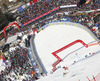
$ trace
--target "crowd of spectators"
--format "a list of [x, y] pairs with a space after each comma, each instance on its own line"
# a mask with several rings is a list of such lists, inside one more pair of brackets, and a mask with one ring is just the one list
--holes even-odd
[[[23, 12], [20, 12], [18, 11], [14, 14], [19, 16], [17, 18], [16, 20], [17, 22], [20, 26], [25, 23], [45, 13], [57, 7], [65, 5], [71, 5], [76, 4], [80, 1], [78, 0], [50, 0], [48, 1], [41, 1], [26, 7], [27, 8], [24, 8]], [[71, 16], [67, 15], [66, 17], [73, 22], [79, 23], [86, 26], [90, 28], [91, 28], [95, 25], [92, 25], [88, 22], [92, 22], [91, 21], [93, 22], [93, 17], [95, 17], [92, 15], [95, 15], [93, 12], [91, 16], [91, 12], [90, 14], [85, 14], [81, 16], [80, 14], [80, 16], [76, 15], [77, 16]], [[93, 4], [92, 0], [91, 3], [88, 4], [84, 6], [84, 5], [80, 8], [76, 7], [72, 8], [61, 9], [58, 11], [53, 12], [53, 14], [55, 14], [59, 12], [59, 13], [62, 12], [60, 13], [67, 12], [71, 12], [73, 13], [79, 11], [86, 11], [100, 8], [100, 4], [96, 1], [98, 0], [95, 0], [95, 4]], [[53, 15], [53, 17], [51, 14], [52, 18], [48, 16], [46, 16], [38, 20], [33, 22], [32, 24], [34, 24], [34, 27], [31, 25], [26, 26], [28, 27], [22, 27], [21, 30], [22, 31], [26, 30], [29, 31], [33, 28], [38, 28], [38, 29], [42, 27], [41, 26], [45, 25], [45, 24], [55, 20], [57, 20], [55, 21], [59, 20], [58, 16], [57, 15]], [[17, 31], [18, 33], [18, 29], [15, 29], [12, 27], [5, 32], [7, 32], [7, 36], [9, 36], [14, 35]], [[95, 23], [91, 23], [93, 24]]]
[[49, 16], [43, 17], [43, 18], [38, 20], [35, 22], [34, 22], [26, 27], [24, 27], [20, 30], [23, 31], [25, 30], [30, 31], [32, 28], [32, 30], [35, 29], [39, 29], [46, 24], [50, 23], [51, 22], [59, 21], [63, 21], [64, 18], [66, 20], [65, 23], [66, 21], [78, 23], [83, 25], [90, 29], [100, 40], [100, 27], [99, 26], [100, 22], [96, 23], [94, 21], [94, 17], [96, 17], [96, 14], [99, 13], [100, 13], [100, 11], [96, 12], [84, 13], [80, 13], [74, 12], [76, 13], [72, 12], [66, 15], [64, 10], [63, 12], [62, 10], [61, 14], [54, 12], [51, 16], [47, 17]]
[[[35, 4], [25, 8], [23, 12], [19, 13], [20, 12], [16, 13], [19, 15], [19, 20], [21, 23], [22, 24], [23, 24], [41, 15], [49, 11], [50, 10], [51, 10], [57, 7], [58, 5], [54, 3], [59, 3], [59, 0], [58, 2], [55, 0], [49, 3], [47, 2], [41, 2], [35, 3]], [[55, 6], [54, 7], [54, 5], [55, 5]]]
[[20, 45], [19, 45], [14, 49], [16, 50], [12, 50], [8, 52], [10, 53], [6, 56], [5, 60], [6, 58], [5, 63], [6, 61], [6, 66], [5, 70], [0, 72], [0, 81], [21, 81], [19, 80], [24, 81], [34, 81], [39, 78], [37, 78], [37, 72], [36, 74], [35, 70], [32, 65], [29, 59], [28, 50], [25, 48], [20, 47]]
[[[20, 26], [25, 23], [45, 13], [57, 7], [67, 5], [71, 5], [76, 4], [80, 1], [78, 0], [49, 0], [47, 1], [41, 1], [26, 7], [27, 8], [24, 8], [22, 12], [17, 11], [17, 12], [14, 14], [18, 16], [16, 20], [17, 22]], [[72, 13], [79, 11], [85, 11], [97, 9], [100, 9], [100, 4], [98, 0], [95, 0], [95, 2], [94, 4], [92, 0], [91, 1], [89, 4], [81, 6], [79, 9], [78, 7], [72, 8], [67, 8], [63, 10], [61, 9], [57, 11], [53, 12], [55, 14], [59, 12], [63, 13], [64, 12], [74, 12]], [[79, 24], [81, 20], [80, 20], [82, 17], [82, 22], [84, 22], [83, 21], [87, 23], [86, 24], [83, 23], [80, 23], [88, 27], [88, 25], [85, 25], [88, 24], [89, 24], [89, 29], [90, 27], [91, 29], [90, 23], [88, 23], [87, 24], [88, 19], [91, 23], [91, 19], [94, 17], [90, 14], [86, 14], [84, 15], [79, 17], [79, 16], [72, 17], [71, 15], [70, 20], [74, 22], [78, 22], [79, 19]], [[38, 20], [33, 22], [34, 26], [34, 28], [42, 28], [40, 27], [47, 23], [53, 21], [53, 18], [57, 19], [55, 18], [57, 17], [55, 17], [48, 19], [48, 16], [46, 16]], [[9, 36], [14, 35], [17, 31], [18, 33], [18, 30], [13, 28], [14, 27], [11, 27], [9, 32], [9, 30], [7, 30], [7, 35]], [[27, 25], [29, 26], [26, 28], [22, 27], [24, 28], [21, 28], [21, 31], [28, 30], [26, 29], [30, 30], [31, 29], [31, 25]], [[76, 20], [73, 19], [75, 18]], [[94, 13], [93, 15], [95, 15]], [[69, 17], [68, 15], [67, 17]], [[85, 21], [84, 20], [85, 17]], [[86, 20], [87, 18], [87, 22]]]
[[[39, 29], [40, 28], [44, 25], [50, 22], [57, 21], [61, 19], [62, 18], [67, 18], [68, 21], [73, 22], [79, 23], [87, 27], [93, 31], [95, 35], [96, 34], [97, 34], [95, 30], [94, 32], [92, 28], [96, 25], [95, 24], [93, 21], [93, 17], [94, 18], [96, 13], [99, 13], [97, 12], [86, 13], [78, 15], [77, 14], [73, 16], [69, 14], [73, 14], [78, 12], [76, 11], [85, 11], [97, 9], [100, 7], [100, 4], [97, 2], [96, 1], [94, 5], [92, 1], [91, 3], [88, 4], [84, 6], [84, 5], [80, 8], [76, 7], [72, 8], [61, 9], [50, 14], [53, 14], [49, 16], [49, 15], [46, 16], [41, 18], [41, 19], [38, 20], [33, 22], [32, 24], [27, 26], [28, 27], [22, 27], [21, 30], [22, 31], [26, 30], [29, 31], [32, 29], [37, 28]], [[16, 12], [16, 15], [18, 15], [17, 20], [16, 20], [20, 26], [25, 23], [45, 13], [53, 9], [62, 5], [66, 5], [75, 4], [80, 0], [73, 0], [75, 1], [71, 0], [70, 1], [68, 0], [50, 0], [49, 2], [47, 1], [45, 2], [41, 1], [31, 5], [25, 8], [23, 12]], [[18, 32], [18, 30], [14, 30], [14, 28], [13, 27], [9, 28], [12, 30], [8, 33], [6, 34], [9, 36], [14, 35], [15, 31]], [[56, 13], [63, 13], [66, 12], [72, 12], [68, 14], [70, 15], [66, 15], [60, 16], [56, 15]], [[99, 36], [97, 35], [100, 39], [100, 34]], [[97, 25], [99, 24], [98, 22]]]
[[[19, 14], [18, 21], [20, 22], [20, 26], [21, 25], [41, 15], [57, 7], [64, 5], [69, 5], [76, 4], [80, 1], [78, 0], [73, 0], [75, 1], [71, 0], [70, 1], [68, 0], [50, 0], [50, 2], [41, 2], [43, 1], [34, 4], [30, 6], [25, 8], [23, 12], [18, 12], [15, 14]], [[68, 19], [69, 20], [72, 22], [73, 22], [79, 23], [89, 28], [90, 29], [96, 34], [95, 30], [94, 32], [92, 28], [95, 26], [95, 22], [94, 24], [93, 19], [95, 15], [94, 11], [93, 13], [84, 13], [84, 15], [82, 15], [68, 16], [68, 15], [66, 16]], [[71, 12], [73, 13], [78, 11], [82, 11], [95, 10], [100, 8], [100, 5], [97, 0], [95, 0], [95, 4], [91, 1], [92, 2], [86, 5], [81, 6], [81, 8], [76, 7], [72, 8], [67, 8], [64, 10], [60, 9], [59, 12], [63, 13], [64, 12]], [[48, 18], [48, 16], [45, 16], [44, 20], [42, 17], [40, 21], [33, 22], [34, 25], [35, 23], [34, 28], [39, 28], [47, 23], [48, 23], [54, 20], [55, 21], [56, 19], [56, 21], [60, 18], [56, 18], [59, 16], [55, 15], [56, 16], [52, 15], [54, 16], [52, 18]], [[54, 14], [56, 13], [59, 11], [55, 11], [57, 12], [54, 12]], [[24, 29], [23, 27], [22, 31]], [[100, 39], [100, 36], [98, 36], [99, 37]], [[61, 18], [63, 18], [62, 16]], [[98, 23], [97, 24], [98, 26]]]
[[[59, 7], [63, 5], [70, 5], [77, 4], [79, 0], [51, 0], [49, 1], [48, 1], [44, 2], [46, 1], [41, 1], [31, 5], [32, 6], [29, 6], [25, 8], [24, 8], [22, 12], [17, 11], [16, 14], [16, 15], [20, 16], [19, 17], [18, 21], [22, 24], [23, 24], [41, 15], [55, 8]], [[66, 11], [82, 11], [85, 10], [83, 11], [94, 9], [98, 9], [100, 7], [100, 3], [99, 5], [98, 2], [97, 3], [96, 1], [94, 5], [92, 2], [87, 5], [83, 6], [80, 8], [70, 8]]]
[[11, 26], [7, 29], [6, 30], [6, 35], [9, 37], [16, 34], [17, 31], [18, 33], [19, 29], [13, 26]]

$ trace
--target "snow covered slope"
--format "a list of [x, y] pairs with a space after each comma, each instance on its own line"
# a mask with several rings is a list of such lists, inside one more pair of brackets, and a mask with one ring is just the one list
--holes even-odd
[[[64, 60], [56, 67], [60, 66], [61, 67], [57, 69], [57, 71], [52, 74], [50, 74], [50, 72], [52, 69], [53, 68], [52, 65], [57, 59], [52, 55], [52, 51], [53, 52], [72, 42], [78, 39], [82, 40], [83, 41], [87, 44], [92, 43], [97, 41], [86, 31], [78, 27], [66, 25], [54, 25], [49, 27], [48, 27], [44, 30], [37, 34], [34, 40], [35, 40], [35, 43], [36, 49], [41, 60], [48, 73], [46, 77], [40, 77], [42, 78], [38, 80], [41, 81], [67, 81], [78, 81], [80, 79], [82, 81], [88, 81], [86, 77], [86, 75], [90, 77], [92, 80], [92, 75], [95, 75], [99, 73], [99, 68], [100, 68], [99, 64], [100, 64], [99, 60], [100, 54], [100, 46], [98, 45], [87, 48], [81, 45], [83, 44], [78, 43], [63, 51], [57, 54], [59, 56]], [[70, 72], [64, 77], [63, 76], [63, 72], [64, 72], [62, 67], [64, 66], [68, 66]], [[96, 53], [95, 54], [95, 55], [92, 54]]]

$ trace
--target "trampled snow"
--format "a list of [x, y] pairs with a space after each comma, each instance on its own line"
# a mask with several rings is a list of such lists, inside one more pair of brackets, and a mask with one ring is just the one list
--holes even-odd
[[[97, 41], [86, 31], [85, 30], [78, 27], [71, 26], [67, 25], [53, 25], [55, 26], [50, 26], [45, 29], [37, 34], [35, 38], [35, 43], [37, 52], [44, 66], [48, 73], [46, 77], [42, 77], [38, 80], [41, 81], [73, 81], [78, 81], [80, 78], [80, 81], [87, 81], [89, 80], [85, 77], [87, 76], [91, 79], [92, 79], [92, 75], [96, 76], [100, 71], [100, 58], [99, 60], [100, 54], [100, 45], [90, 46], [92, 47], [85, 48], [82, 44], [78, 43], [63, 51], [57, 54], [59, 56], [64, 60], [56, 67], [61, 66], [52, 74], [50, 74], [50, 72], [52, 69], [53, 68], [52, 65], [57, 59], [52, 55], [52, 51], [53, 52], [61, 48], [74, 41], [79, 39], [83, 41], [87, 44], [92, 43]], [[63, 73], [64, 71], [62, 67], [64, 66], [67, 66], [69, 69], [69, 73], [67, 73], [65, 77], [63, 77]]]

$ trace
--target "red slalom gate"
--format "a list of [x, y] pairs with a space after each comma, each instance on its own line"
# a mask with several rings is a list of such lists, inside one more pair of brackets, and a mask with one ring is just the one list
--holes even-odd
[[77, 40], [73, 42], [59, 49], [52, 53], [57, 59], [62, 61], [62, 59], [56, 54], [72, 46], [77, 43], [80, 43], [87, 48], [89, 46], [81, 40]]
[[16, 23], [12, 23], [10, 24], [3, 29], [4, 33], [4, 37], [6, 37], [6, 31], [5, 30], [9, 27], [13, 25], [16, 25], [20, 30], [20, 26]]

